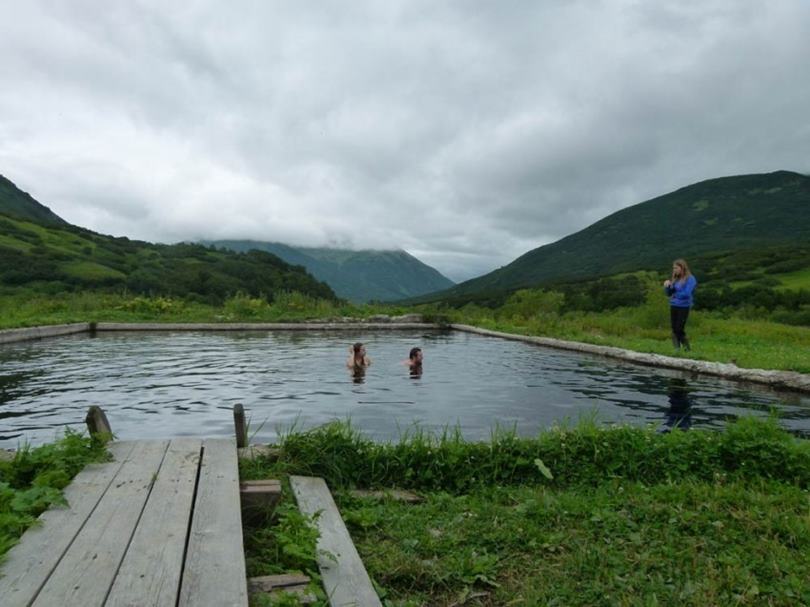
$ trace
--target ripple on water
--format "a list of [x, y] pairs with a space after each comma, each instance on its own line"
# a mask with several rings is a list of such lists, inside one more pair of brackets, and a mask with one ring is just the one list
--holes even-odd
[[[666, 420], [673, 381], [686, 382], [693, 427], [720, 427], [727, 419], [748, 414], [763, 416], [777, 408], [786, 427], [810, 435], [810, 398], [802, 394], [774, 392], [761, 387], [633, 365], [607, 359], [470, 334], [409, 332], [361, 333], [164, 333], [82, 335], [0, 347], [0, 446], [13, 446], [23, 438], [37, 444], [51, 439], [66, 426], [80, 427], [89, 404], [103, 405], [119, 438], [163, 438], [173, 436], [223, 436], [232, 434], [231, 406], [242, 402], [258, 430], [254, 440], [274, 441], [280, 428], [306, 428], [335, 419], [351, 419], [353, 424], [378, 439], [393, 439], [417, 422], [427, 429], [457, 428], [470, 438], [487, 438], [495, 424], [514, 426], [521, 434], [530, 435], [557, 422], [595, 414], [599, 420], [661, 425]], [[374, 362], [362, 378], [353, 378], [344, 365], [348, 347], [355, 341], [364, 341]], [[424, 374], [412, 378], [403, 362], [414, 345], [426, 352]]]

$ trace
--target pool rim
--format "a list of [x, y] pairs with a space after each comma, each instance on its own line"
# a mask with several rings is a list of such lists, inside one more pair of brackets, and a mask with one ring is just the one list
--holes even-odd
[[163, 332], [194, 331], [313, 331], [400, 330], [451, 330], [523, 342], [550, 348], [568, 350], [616, 359], [645, 366], [675, 369], [695, 373], [722, 377], [727, 379], [768, 385], [772, 388], [810, 393], [810, 374], [788, 371], [741, 368], [734, 364], [704, 361], [634, 351], [621, 348], [543, 337], [501, 332], [463, 324], [443, 324], [419, 322], [310, 322], [288, 323], [131, 323], [97, 322], [63, 324], [0, 330], [0, 345], [83, 333], [159, 331]]

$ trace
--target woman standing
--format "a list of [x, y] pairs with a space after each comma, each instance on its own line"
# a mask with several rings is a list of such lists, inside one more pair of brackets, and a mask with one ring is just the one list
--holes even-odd
[[691, 273], [685, 260], [678, 259], [673, 262], [671, 278], [664, 282], [665, 293], [670, 297], [672, 337], [672, 344], [677, 351], [682, 345], [685, 351], [690, 351], [690, 344], [685, 333], [685, 325], [688, 317], [689, 311], [693, 304], [693, 294], [698, 282]]

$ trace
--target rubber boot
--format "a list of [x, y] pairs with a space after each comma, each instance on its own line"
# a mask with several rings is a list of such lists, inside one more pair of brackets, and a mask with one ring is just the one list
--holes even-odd
[[673, 347], [676, 351], [680, 349], [680, 343], [678, 338], [677, 335], [673, 334], [672, 337], [672, 343]]
[[687, 352], [691, 350], [690, 343], [688, 339], [685, 336], [682, 342], [684, 351], [688, 351]]

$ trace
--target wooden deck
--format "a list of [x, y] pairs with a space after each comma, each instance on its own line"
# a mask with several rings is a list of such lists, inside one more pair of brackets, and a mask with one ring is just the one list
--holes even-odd
[[169, 441], [116, 442], [109, 446], [115, 461], [86, 467], [64, 491], [69, 506], [50, 509], [40, 517], [41, 524], [28, 530], [0, 569], [0, 603], [3, 607], [186, 606], [246, 607], [248, 603], [242, 535], [236, 441], [216, 439], [177, 439]]

